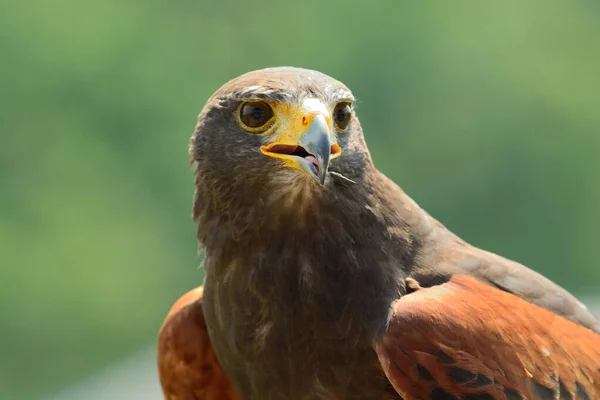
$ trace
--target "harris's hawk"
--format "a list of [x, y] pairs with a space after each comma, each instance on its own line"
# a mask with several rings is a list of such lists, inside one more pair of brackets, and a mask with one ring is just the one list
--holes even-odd
[[344, 84], [319, 72], [296, 68], [271, 68], [247, 73], [225, 84], [210, 98], [201, 113], [189, 149], [195, 173], [194, 218], [206, 273], [204, 286], [184, 296], [173, 307], [160, 332], [158, 358], [161, 383], [167, 400], [202, 399], [480, 399], [593, 399], [600, 390], [600, 322], [570, 293], [541, 275], [517, 263], [469, 245], [436, 221], [374, 166], [353, 108], [354, 96]]

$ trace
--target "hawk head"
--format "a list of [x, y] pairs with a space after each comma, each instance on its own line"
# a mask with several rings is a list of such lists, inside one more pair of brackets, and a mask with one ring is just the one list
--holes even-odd
[[355, 185], [371, 163], [360, 125], [354, 111], [355, 97], [344, 84], [320, 72], [298, 68], [282, 67], [265, 69], [247, 73], [228, 82], [213, 94], [201, 112], [190, 146], [190, 155], [196, 174], [195, 219], [205, 212], [220, 216], [221, 220], [233, 219], [239, 224], [268, 209], [273, 219], [278, 210], [299, 211], [323, 196], [332, 197], [337, 188]]

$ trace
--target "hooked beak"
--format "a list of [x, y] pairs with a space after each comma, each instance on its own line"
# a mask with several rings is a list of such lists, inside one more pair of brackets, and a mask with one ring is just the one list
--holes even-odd
[[341, 154], [341, 149], [339, 145], [332, 142], [332, 138], [330, 129], [326, 119], [322, 114], [316, 114], [310, 122], [308, 127], [297, 143], [297, 145], [290, 145], [277, 142], [261, 147], [261, 151], [267, 155], [288, 160], [292, 159], [297, 162], [301, 169], [312, 174], [318, 179], [321, 184], [324, 184], [330, 160]]
[[[316, 166], [312, 163], [306, 163], [308, 167], [308, 171], [316, 175], [323, 185], [331, 157], [332, 146], [329, 128], [324, 117], [319, 114], [313, 120], [309, 127], [301, 138], [298, 143], [301, 146], [310, 154], [316, 158]], [[307, 161], [305, 157], [304, 161]], [[301, 163], [303, 167], [305, 166]]]

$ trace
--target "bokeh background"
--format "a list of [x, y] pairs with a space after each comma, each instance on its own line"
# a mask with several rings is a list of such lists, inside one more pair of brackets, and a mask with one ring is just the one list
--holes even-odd
[[0, 1], [0, 387], [0, 399], [136, 399], [159, 399], [153, 351], [157, 330], [171, 303], [183, 292], [201, 283], [202, 278], [190, 214], [192, 183], [186, 149], [199, 111], [208, 97], [224, 82], [246, 71], [269, 66], [289, 65], [318, 69], [345, 82], [358, 96], [358, 111], [376, 164], [427, 210], [471, 243], [523, 262], [591, 301], [600, 287], [600, 101], [600, 3], [596, 1], [419, 2], [385, 1], [343, 2], [286, 2], [105, 0], [92, 2], [72, 0]]

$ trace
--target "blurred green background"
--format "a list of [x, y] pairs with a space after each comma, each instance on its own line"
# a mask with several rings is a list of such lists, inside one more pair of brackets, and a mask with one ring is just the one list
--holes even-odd
[[249, 70], [270, 66], [289, 65], [318, 69], [345, 82], [359, 98], [358, 111], [376, 164], [427, 210], [469, 242], [530, 265], [579, 295], [592, 294], [600, 285], [600, 184], [600, 44], [600, 3], [592, 1], [474, 2], [404, 2], [400, 1], [330, 2], [141, 1], [11, 0], [0, 2], [0, 287], [0, 399], [40, 399], [154, 343], [157, 330], [172, 301], [202, 280], [190, 212], [193, 187], [186, 149], [198, 114], [206, 99], [224, 82]]

